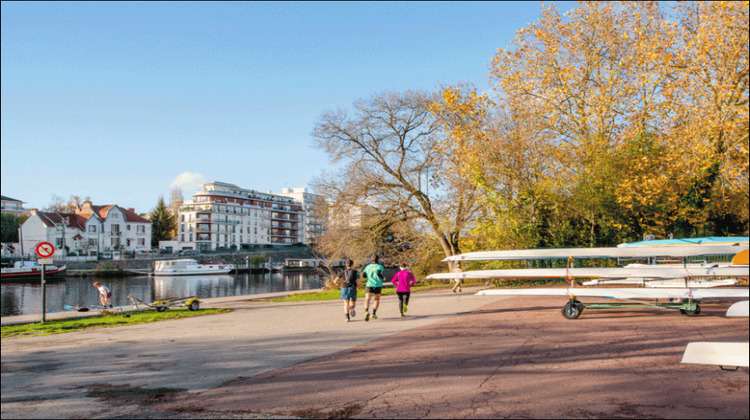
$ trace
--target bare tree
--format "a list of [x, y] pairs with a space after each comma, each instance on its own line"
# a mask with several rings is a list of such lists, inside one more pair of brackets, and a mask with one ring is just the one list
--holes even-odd
[[81, 197], [77, 195], [71, 195], [67, 201], [63, 198], [54, 194], [52, 196], [52, 202], [42, 210], [48, 212], [67, 213], [71, 213], [75, 212], [76, 208], [81, 206], [85, 201], [91, 201], [91, 198], [87, 196], [81, 200]]
[[[328, 198], [333, 209], [362, 209], [368, 207], [375, 210], [362, 218], [365, 223], [359, 223], [359, 228], [370, 232], [370, 241], [390, 231], [398, 230], [397, 225], [407, 223], [413, 231], [435, 238], [446, 257], [460, 253], [459, 240], [461, 233], [472, 222], [476, 209], [476, 187], [462, 179], [454, 167], [458, 164], [440, 151], [439, 144], [442, 134], [440, 127], [429, 108], [430, 104], [439, 99], [435, 94], [410, 91], [403, 93], [390, 92], [355, 102], [350, 111], [342, 110], [326, 112], [318, 119], [312, 134], [320, 148], [328, 153], [333, 163], [343, 163], [337, 174], [324, 174], [316, 180], [316, 190]], [[361, 236], [352, 234], [352, 239], [365, 240]]]

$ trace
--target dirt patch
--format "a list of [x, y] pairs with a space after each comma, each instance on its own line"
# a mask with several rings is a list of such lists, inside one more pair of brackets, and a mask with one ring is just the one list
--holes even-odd
[[179, 395], [183, 394], [188, 390], [180, 388], [156, 388], [152, 389], [136, 387], [131, 387], [127, 385], [93, 384], [83, 387], [88, 390], [88, 397], [96, 398], [113, 405], [149, 405], [159, 403], [163, 403], [171, 401]]
[[311, 408], [294, 411], [290, 414], [296, 417], [312, 419], [349, 419], [358, 414], [362, 409], [361, 405], [350, 405], [341, 409], [328, 411], [319, 411], [321, 410]]

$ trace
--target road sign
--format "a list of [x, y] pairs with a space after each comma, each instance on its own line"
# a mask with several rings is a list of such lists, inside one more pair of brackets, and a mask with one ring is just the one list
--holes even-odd
[[47, 258], [51, 257], [54, 253], [55, 250], [53, 245], [51, 243], [47, 242], [40, 242], [36, 247], [36, 254], [41, 258]]
[[38, 259], [37, 262], [40, 265], [49, 265], [53, 264], [53, 259], [49, 258], [45, 258], [47, 259]]

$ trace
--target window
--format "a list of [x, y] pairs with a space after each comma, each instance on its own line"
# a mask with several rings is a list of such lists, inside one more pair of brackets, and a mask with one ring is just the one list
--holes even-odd
[[137, 225], [137, 233], [145, 233], [145, 225]]
[[139, 238], [138, 241], [138, 246], [145, 246], [145, 238]]
[[63, 245], [63, 238], [56, 238], [56, 248], [58, 249], [62, 249]]
[[111, 232], [114, 233], [119, 233], [120, 231], [119, 227], [121, 226], [118, 224], [114, 224], [112, 225], [111, 226]]
[[95, 238], [90, 238], [88, 241], [88, 245], [91, 247], [96, 247], [97, 245], [97, 239]]
[[88, 229], [89, 232], [92, 233], [96, 233], [97, 231], [97, 226], [95, 225], [90, 225]]

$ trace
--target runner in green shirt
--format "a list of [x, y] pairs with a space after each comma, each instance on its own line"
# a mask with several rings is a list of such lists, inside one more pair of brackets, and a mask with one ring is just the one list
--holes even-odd
[[366, 278], [366, 285], [365, 290], [366, 294], [365, 305], [365, 322], [370, 320], [369, 306], [371, 298], [374, 295], [373, 311], [372, 318], [377, 319], [376, 312], [378, 308], [383, 285], [384, 273], [385, 268], [379, 261], [379, 257], [375, 254], [372, 259], [372, 263], [366, 266], [363, 270], [362, 278]]

